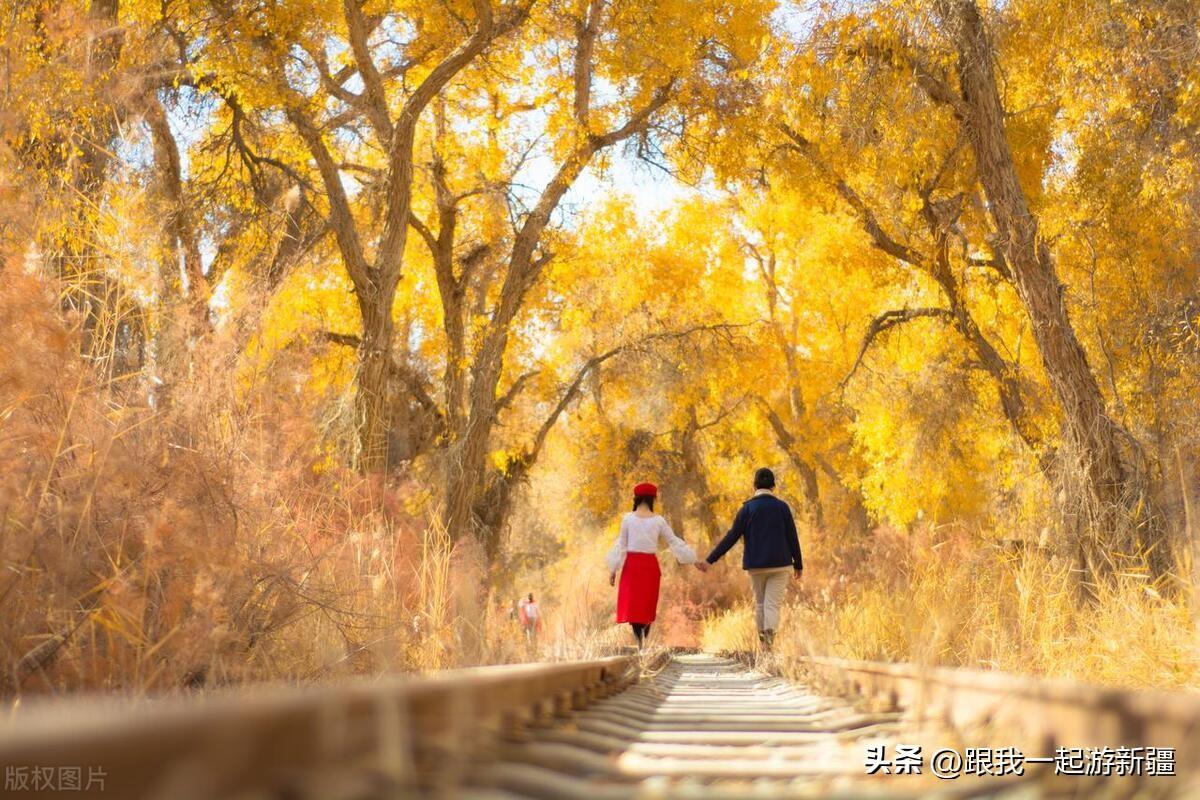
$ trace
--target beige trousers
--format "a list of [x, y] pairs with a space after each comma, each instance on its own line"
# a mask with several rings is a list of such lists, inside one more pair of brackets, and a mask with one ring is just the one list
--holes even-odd
[[755, 617], [757, 627], [760, 632], [766, 630], [776, 630], [779, 623], [780, 611], [793, 568], [789, 566], [777, 568], [756, 569], [748, 571], [756, 604]]

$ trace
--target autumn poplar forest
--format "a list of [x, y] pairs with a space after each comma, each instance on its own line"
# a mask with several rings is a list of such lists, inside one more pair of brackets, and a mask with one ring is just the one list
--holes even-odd
[[[0, 47], [0, 691], [6, 696], [100, 688], [134, 692], [589, 655], [625, 645], [604, 560], [636, 481], [657, 482], [662, 513], [685, 540], [704, 552], [725, 532], [759, 465], [773, 468], [800, 524], [806, 570], [789, 595], [777, 643], [780, 660], [811, 653], [1056, 675], [1120, 685], [1198, 686], [1196, 528], [1200, 353], [1200, 3], [1012, 0], [339, 0], [2, 0]], [[754, 639], [753, 611], [737, 557], [703, 575], [666, 561], [656, 644], [744, 650]], [[530, 645], [511, 616], [517, 598], [536, 594], [545, 628]]]

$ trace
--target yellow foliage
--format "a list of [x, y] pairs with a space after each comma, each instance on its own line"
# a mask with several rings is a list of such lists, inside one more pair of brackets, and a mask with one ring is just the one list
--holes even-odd
[[[169, 470], [179, 452], [195, 455], [196, 480], [169, 476], [169, 500], [137, 499], [144, 519], [193, 514], [187, 490], [217, 473], [234, 517], [255, 520], [232, 577], [193, 568], [198, 554], [152, 525], [135, 538], [192, 570], [160, 618], [138, 585], [113, 574], [88, 625], [142, 658], [191, 635], [183, 610], [204, 606], [214, 641], [259, 640], [231, 610], [234, 584], [252, 575], [250, 550], [336, 552], [332, 567], [313, 566], [331, 597], [344, 582], [355, 614], [383, 610], [424, 619], [391, 651], [407, 665], [434, 668], [486, 653], [505, 659], [503, 598], [524, 582], [552, 588], [560, 656], [612, 646], [611, 593], [600, 561], [635, 480], [657, 481], [671, 525], [701, 549], [724, 532], [757, 466], [771, 465], [828, 580], [789, 613], [833, 651], [864, 657], [921, 658], [1126, 680], [1103, 659], [1116, 648], [1169, 684], [1194, 681], [1181, 606], [1120, 582], [1106, 588], [1088, 629], [1070, 618], [1063, 559], [1107, 532], [1072, 503], [1073, 478], [1097, 490], [1097, 520], [1119, 507], [1138, 547], [1184, 541], [1200, 439], [1195, 406], [1200, 377], [1198, 71], [1188, 4], [980, 2], [1003, 111], [995, 149], [980, 148], [961, 69], [984, 61], [963, 58], [948, 11], [971, 3], [780, 4], [764, 0], [490, 2], [491, 20], [471, 1], [69, 3], [15, 3], [0, 19], [5, 48], [0, 115], [0, 273], [44, 290], [36, 350], [79, 385], [69, 392], [32, 356], [0, 391], [0, 422], [18, 417], [34, 444], [12, 450], [30, 484], [9, 484], [0, 511], [35, 532], [61, 516], [85, 527], [121, 517], [128, 491], [91, 462], [61, 467], [56, 439], [44, 398], [79, 397], [97, 429], [134, 413], [149, 428], [134, 476]], [[748, 626], [735, 569], [708, 579], [668, 569], [664, 637], [743, 648]], [[451, 610], [445, 572], [451, 554], [487, 561], [487, 584], [458, 590], [494, 601], [471, 621]], [[80, 511], [93, 497], [54, 484], [56, 512], [29, 505], [35, 475], [51, 483], [78, 467], [113, 494], [102, 520]], [[907, 544], [923, 552], [897, 572], [859, 569], [872, 547], [901, 552]], [[62, 547], [73, 592], [98, 550]], [[1072, 469], [1075, 446], [1107, 440], [1109, 459]], [[998, 547], [998, 538], [1057, 551], [1020, 561]], [[949, 561], [922, 538], [950, 529], [959, 562]], [[23, 613], [8, 649], [48, 633]], [[299, 638], [285, 638], [297, 664], [329, 664]], [[1175, 579], [1168, 553], [1151, 588], [1166, 598]], [[4, 553], [6, 570], [39, 587], [20, 554]], [[402, 544], [417, 518], [442, 526]], [[60, 422], [79, 441], [118, 445]], [[1132, 622], [1166, 631], [1134, 640]], [[11, 342], [28, 333], [7, 315]]]

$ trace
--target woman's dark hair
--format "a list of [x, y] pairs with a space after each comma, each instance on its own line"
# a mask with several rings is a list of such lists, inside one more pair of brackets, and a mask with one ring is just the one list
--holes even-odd
[[635, 495], [633, 505], [633, 511], [636, 511], [639, 505], [645, 504], [651, 512], [654, 510], [655, 497], [648, 495]]

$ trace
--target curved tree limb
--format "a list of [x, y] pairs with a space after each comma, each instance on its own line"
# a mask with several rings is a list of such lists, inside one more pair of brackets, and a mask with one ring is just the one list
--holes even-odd
[[858, 353], [852, 367], [839, 384], [839, 388], [844, 388], [854, 375], [872, 344], [881, 334], [908, 321], [924, 318], [941, 318], [953, 321], [954, 315], [951, 310], [938, 307], [920, 307], [889, 310], [875, 317], [870, 324], [860, 345]]

